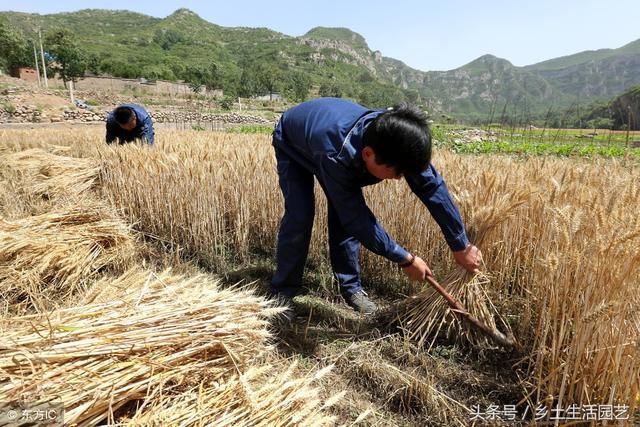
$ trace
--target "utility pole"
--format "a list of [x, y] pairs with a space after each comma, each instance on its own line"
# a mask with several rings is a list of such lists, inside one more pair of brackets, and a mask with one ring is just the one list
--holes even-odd
[[40, 29], [38, 29], [38, 33], [40, 45], [40, 49], [42, 62], [45, 86], [48, 90], [48, 81], [47, 76], [46, 65], [43, 48], [42, 41], [41, 33]]
[[69, 82], [69, 88], [71, 103], [75, 105], [74, 90], [74, 86], [73, 77]]
[[35, 65], [37, 74], [39, 88], [42, 85], [41, 80], [39, 68], [36, 46], [34, 41], [32, 41], [34, 54]]

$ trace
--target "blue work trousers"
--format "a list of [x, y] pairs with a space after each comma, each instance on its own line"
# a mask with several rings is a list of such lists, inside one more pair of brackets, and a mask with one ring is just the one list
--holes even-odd
[[[275, 147], [280, 187], [284, 197], [285, 211], [279, 228], [276, 257], [277, 267], [271, 283], [272, 292], [292, 297], [301, 289], [304, 267], [308, 254], [315, 212], [314, 175], [279, 148]], [[336, 210], [328, 200], [328, 223], [330, 259], [333, 271], [343, 296], [347, 297], [361, 290], [359, 257], [360, 243], [345, 231], [340, 222]]]

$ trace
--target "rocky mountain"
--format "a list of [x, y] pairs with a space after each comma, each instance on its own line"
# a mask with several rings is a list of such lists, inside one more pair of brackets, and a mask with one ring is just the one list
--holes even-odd
[[595, 101], [608, 99], [620, 94], [630, 87], [640, 83], [640, 39], [620, 48], [584, 52], [566, 57], [558, 58], [523, 67], [515, 67], [506, 60], [489, 55], [483, 56], [457, 69], [443, 72], [426, 72], [424, 81], [425, 89], [430, 91], [434, 99], [441, 100], [441, 109], [457, 116], [485, 118], [490, 115], [495, 118], [503, 114], [533, 117], [544, 115], [551, 110], [559, 111], [577, 105], [586, 106]]
[[633, 86], [620, 95], [616, 96], [608, 102], [597, 105], [587, 112], [579, 119], [587, 123], [593, 123], [590, 127], [596, 127], [609, 128], [623, 130], [627, 129], [636, 131], [640, 129], [640, 86]]

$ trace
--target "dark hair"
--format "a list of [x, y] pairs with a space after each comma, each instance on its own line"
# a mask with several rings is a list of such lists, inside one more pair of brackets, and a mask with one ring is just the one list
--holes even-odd
[[401, 103], [378, 116], [367, 128], [363, 137], [363, 147], [370, 146], [375, 153], [377, 163], [396, 168], [397, 174], [418, 174], [426, 169], [431, 160], [432, 147], [430, 130], [427, 121], [427, 115], [417, 107], [405, 103]]
[[129, 107], [124, 106], [120, 106], [115, 109], [113, 114], [116, 122], [119, 124], [126, 125], [131, 119], [134, 114], [134, 110]]

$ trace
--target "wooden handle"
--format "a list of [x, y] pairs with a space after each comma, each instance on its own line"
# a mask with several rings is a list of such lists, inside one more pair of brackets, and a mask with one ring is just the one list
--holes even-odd
[[437, 282], [433, 276], [427, 275], [425, 279], [439, 294], [443, 296], [451, 308], [453, 312], [457, 313], [467, 320], [470, 324], [478, 329], [498, 344], [508, 348], [517, 348], [517, 344], [515, 340], [512, 336], [508, 337], [496, 329], [489, 328], [489, 327], [470, 314], [459, 301], [450, 294]]

